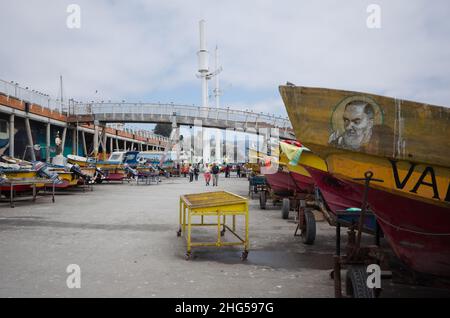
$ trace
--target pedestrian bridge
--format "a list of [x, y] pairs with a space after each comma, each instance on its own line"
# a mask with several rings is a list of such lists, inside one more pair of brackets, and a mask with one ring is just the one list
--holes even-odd
[[286, 139], [296, 139], [289, 119], [279, 116], [271, 115], [249, 111], [244, 111], [227, 108], [209, 108], [186, 105], [151, 103], [90, 103], [88, 104], [78, 104], [70, 105], [69, 112], [68, 121], [82, 123], [82, 122], [115, 123], [176, 123], [176, 125], [194, 125], [212, 128], [229, 129], [233, 129], [250, 132], [254, 132], [262, 128], [278, 128], [280, 137]]

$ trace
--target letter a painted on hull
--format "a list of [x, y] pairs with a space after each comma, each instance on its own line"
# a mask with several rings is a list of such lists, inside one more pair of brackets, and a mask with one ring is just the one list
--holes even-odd
[[[417, 191], [421, 185], [432, 187], [434, 194], [433, 198], [436, 199], [440, 199], [439, 196], [436, 179], [434, 171], [432, 167], [426, 167], [426, 168], [423, 172], [417, 183], [414, 187], [410, 192], [415, 193], [417, 193]], [[431, 177], [431, 183], [423, 181], [428, 174], [429, 173]]]

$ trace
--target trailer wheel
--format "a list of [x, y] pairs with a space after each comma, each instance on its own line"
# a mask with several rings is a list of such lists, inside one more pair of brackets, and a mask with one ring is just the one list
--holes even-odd
[[261, 209], [265, 210], [266, 208], [266, 203], [267, 199], [266, 197], [266, 193], [265, 191], [261, 191], [260, 194], [259, 198], [260, 208]]
[[352, 266], [347, 270], [346, 281], [346, 292], [347, 296], [354, 298], [376, 298], [375, 290], [367, 287], [367, 277], [368, 277], [365, 266]]
[[312, 211], [308, 209], [307, 208], [304, 212], [304, 222], [305, 220], [304, 228], [301, 233], [302, 239], [304, 244], [311, 245], [314, 243], [316, 236], [316, 223], [314, 215]]
[[282, 214], [282, 218], [284, 219], [288, 219], [290, 210], [290, 200], [288, 198], [284, 198], [282, 202], [282, 211], [281, 209]]

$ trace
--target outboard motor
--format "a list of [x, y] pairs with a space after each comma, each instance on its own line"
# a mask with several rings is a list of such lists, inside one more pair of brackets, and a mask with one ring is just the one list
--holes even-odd
[[50, 171], [47, 164], [39, 161], [32, 162], [33, 168], [37, 172], [40, 177], [47, 178], [51, 180], [56, 184], [58, 184], [62, 183], [62, 180], [60, 180], [57, 173]]
[[77, 177], [89, 182], [91, 181], [91, 177], [83, 173], [80, 168], [77, 164], [73, 164], [67, 163], [65, 167], [67, 170], [68, 171], [74, 173]]
[[137, 178], [139, 174], [137, 170], [132, 168], [127, 164], [125, 164], [124, 167], [125, 171], [129, 174], [130, 174], [135, 178]]

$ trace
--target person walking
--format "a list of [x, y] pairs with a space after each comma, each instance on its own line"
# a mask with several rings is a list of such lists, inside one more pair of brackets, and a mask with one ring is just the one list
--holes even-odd
[[199, 168], [197, 163], [194, 168], [194, 173], [195, 181], [198, 181], [199, 172]]
[[190, 163], [189, 165], [189, 171], [188, 169], [189, 175], [189, 181], [190, 183], [193, 182], [194, 172], [194, 168]]
[[240, 178], [241, 178], [241, 167], [239, 163], [236, 168], [237, 172], [237, 177]]
[[216, 164], [217, 163], [214, 163], [212, 169], [213, 184], [213, 186], [218, 186], [218, 181], [219, 177], [220, 169]]
[[206, 186], [209, 186], [210, 185], [211, 175], [211, 166], [206, 165], [206, 169], [205, 170], [204, 175]]
[[230, 176], [230, 168], [229, 164], [226, 164], [225, 169], [225, 178], [229, 178]]

